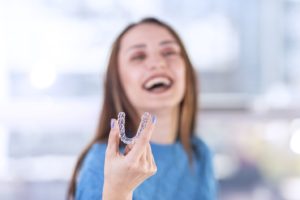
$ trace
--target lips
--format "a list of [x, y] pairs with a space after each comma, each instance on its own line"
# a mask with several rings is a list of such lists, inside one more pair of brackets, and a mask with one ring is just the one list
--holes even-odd
[[145, 81], [143, 85], [143, 89], [144, 89], [149, 92], [158, 93], [164, 92], [168, 90], [168, 89], [172, 87], [173, 82], [172, 78], [166, 75], [155, 75], [150, 77]]

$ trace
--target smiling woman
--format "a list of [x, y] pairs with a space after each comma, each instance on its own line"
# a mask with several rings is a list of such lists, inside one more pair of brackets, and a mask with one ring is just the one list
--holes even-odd
[[[185, 49], [178, 35], [170, 26], [154, 18], [146, 18], [137, 23], [129, 25], [119, 36], [113, 45], [106, 76], [104, 100], [98, 130], [95, 137], [79, 157], [70, 185], [68, 199], [108, 199], [112, 200], [123, 199], [192, 199], [211, 200], [216, 198], [215, 182], [212, 167], [210, 150], [201, 139], [196, 137], [194, 131], [196, 119], [197, 99], [196, 76]], [[136, 130], [141, 130], [133, 143], [127, 144], [121, 143], [120, 139], [125, 130], [124, 123], [120, 121], [121, 125], [114, 118], [122, 111], [128, 115], [126, 131], [126, 137], [134, 137]], [[138, 129], [141, 114], [143, 116], [142, 129]], [[146, 112], [152, 114], [142, 114]]]

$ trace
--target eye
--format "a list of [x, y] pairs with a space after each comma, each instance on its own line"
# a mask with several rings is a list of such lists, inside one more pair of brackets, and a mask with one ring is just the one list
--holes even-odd
[[130, 58], [130, 60], [135, 61], [141, 61], [145, 59], [146, 57], [147, 56], [143, 53], [139, 53], [134, 55]]
[[164, 54], [162, 55], [167, 56], [171, 56], [177, 54], [177, 52], [173, 51], [167, 51], [162, 53]]
[[166, 50], [162, 51], [162, 55], [165, 57], [171, 57], [179, 54], [179, 52], [174, 49], [164, 49]]

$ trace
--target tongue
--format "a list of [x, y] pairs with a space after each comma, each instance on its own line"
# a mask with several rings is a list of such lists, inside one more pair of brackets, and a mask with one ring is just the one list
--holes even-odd
[[162, 92], [168, 89], [168, 87], [164, 86], [157, 86], [148, 91], [156, 93]]

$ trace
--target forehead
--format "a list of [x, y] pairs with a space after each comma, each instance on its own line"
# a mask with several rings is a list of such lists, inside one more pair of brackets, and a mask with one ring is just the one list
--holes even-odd
[[136, 26], [131, 29], [125, 34], [121, 40], [121, 50], [124, 49], [122, 50], [129, 48], [134, 45], [140, 44], [151, 45], [156, 45], [160, 43], [162, 41], [176, 41], [175, 37], [165, 28], [159, 25], [148, 23], [150, 24], [141, 24]]

